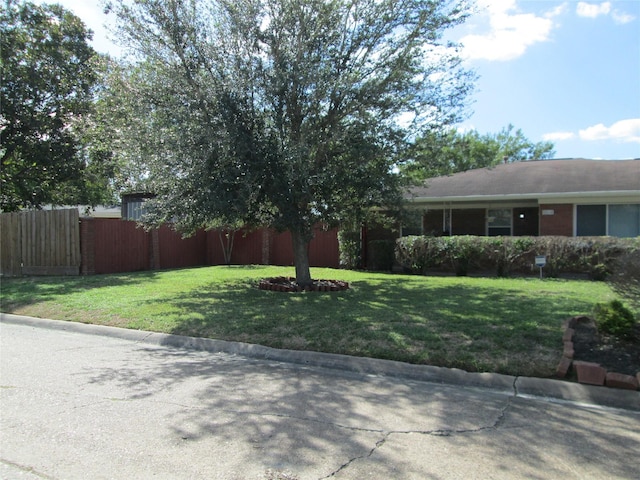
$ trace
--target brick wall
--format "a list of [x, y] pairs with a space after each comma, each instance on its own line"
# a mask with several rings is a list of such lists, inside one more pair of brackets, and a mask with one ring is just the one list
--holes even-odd
[[[540, 227], [539, 234], [542, 236], [548, 235], [553, 236], [573, 236], [573, 204], [547, 204], [545, 205], [540, 205]], [[553, 210], [553, 215], [544, 215], [542, 212], [546, 210]]]

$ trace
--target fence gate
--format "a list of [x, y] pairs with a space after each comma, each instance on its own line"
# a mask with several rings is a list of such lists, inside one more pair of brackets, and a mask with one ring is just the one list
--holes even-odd
[[0, 275], [5, 276], [34, 275], [79, 275], [81, 259], [80, 244], [79, 213], [77, 209], [66, 209], [62, 210], [49, 210], [0, 214]]

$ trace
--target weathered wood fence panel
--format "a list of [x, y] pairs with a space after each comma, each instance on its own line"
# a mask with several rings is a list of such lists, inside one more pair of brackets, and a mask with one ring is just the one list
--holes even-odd
[[78, 275], [81, 261], [80, 252], [80, 241], [79, 214], [77, 209], [66, 209], [62, 210], [48, 210], [0, 214], [2, 234], [1, 240], [2, 262], [0, 269], [3, 276], [33, 275]]
[[17, 276], [21, 275], [22, 267], [21, 244], [20, 225], [20, 213], [5, 213], [0, 216], [0, 274], [3, 276]]

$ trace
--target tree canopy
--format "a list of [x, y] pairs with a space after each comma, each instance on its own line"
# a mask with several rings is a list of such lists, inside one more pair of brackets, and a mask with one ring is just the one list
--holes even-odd
[[120, 84], [120, 93], [132, 101], [138, 121], [136, 135], [128, 135], [129, 140], [138, 139], [139, 160], [145, 163], [145, 183], [157, 195], [148, 205], [147, 221], [157, 224], [171, 219], [178, 228], [189, 232], [217, 221], [269, 225], [292, 234], [297, 281], [302, 284], [311, 282], [307, 250], [316, 222], [334, 224], [363, 214], [372, 208], [398, 203], [401, 197], [400, 179], [393, 169], [411, 134], [458, 121], [474, 76], [463, 68], [455, 45], [442, 41], [442, 32], [466, 19], [466, 6], [461, 2], [445, 0], [278, 0], [115, 0], [108, 6], [119, 18], [119, 35], [135, 54]]
[[541, 142], [535, 143], [526, 138], [522, 131], [510, 124], [498, 133], [482, 135], [475, 130], [464, 132], [460, 132], [455, 129], [428, 132], [416, 140], [412, 146], [409, 155], [410, 160], [402, 165], [402, 173], [413, 180], [419, 182], [431, 177], [451, 174], [472, 169], [494, 166], [500, 163], [552, 158], [554, 154], [554, 145], [550, 142]]
[[58, 204], [96, 203], [106, 196], [106, 177], [99, 164], [89, 164], [79, 145], [77, 122], [90, 112], [92, 103], [92, 90], [96, 81], [95, 65], [96, 53], [88, 44], [91, 35], [79, 18], [58, 5], [17, 4], [9, 0], [0, 13], [0, 53], [2, 62], [0, 88], [0, 158], [2, 169], [0, 176], [0, 210], [10, 211], [22, 208], [37, 208], [47, 203]]

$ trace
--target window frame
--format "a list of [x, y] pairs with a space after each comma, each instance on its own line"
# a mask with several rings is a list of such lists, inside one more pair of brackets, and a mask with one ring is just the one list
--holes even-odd
[[[486, 236], [513, 236], [513, 207], [504, 207], [502, 208], [486, 208]], [[491, 225], [491, 220], [492, 216], [489, 213], [493, 211], [497, 211], [508, 212], [508, 216], [501, 215], [501, 217], [509, 219], [509, 223], [507, 226], [506, 223], [498, 225]], [[492, 234], [492, 229], [497, 230], [501, 230], [503, 233], [496, 233]], [[510, 232], [506, 233], [505, 232], [507, 228]]]
[[[573, 213], [573, 237], [584, 237], [589, 235], [578, 235], [578, 213], [579, 207], [586, 206], [605, 206], [605, 231], [604, 236], [611, 236], [611, 227], [610, 223], [611, 221], [610, 208], [617, 206], [635, 206], [640, 210], [640, 203], [626, 202], [628, 203], [584, 203], [574, 204]], [[636, 236], [640, 236], [640, 223], [639, 226], [638, 231]], [[636, 238], [634, 237], [620, 237], [616, 236], [616, 238]]]

